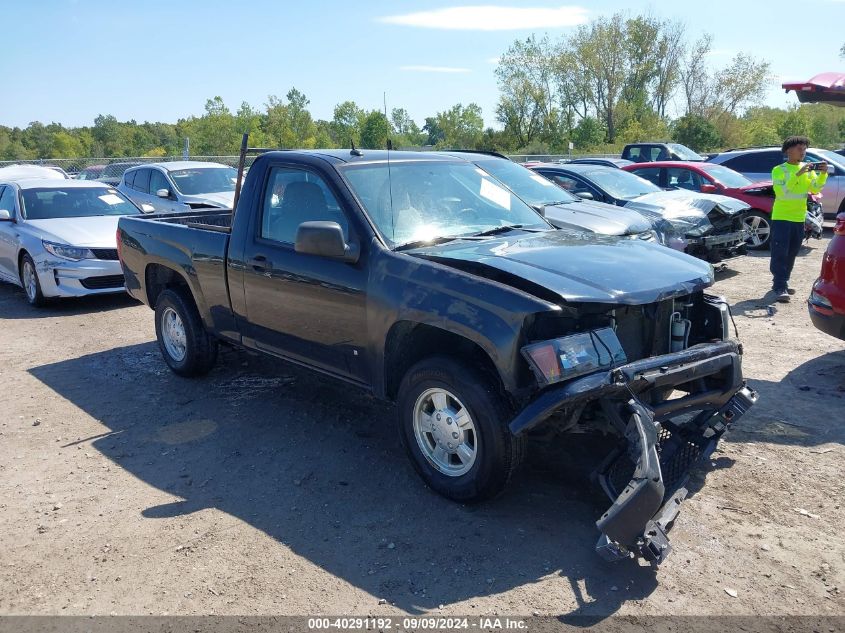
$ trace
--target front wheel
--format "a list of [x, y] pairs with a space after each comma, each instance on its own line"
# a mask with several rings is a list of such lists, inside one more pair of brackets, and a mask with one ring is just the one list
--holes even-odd
[[448, 357], [435, 357], [418, 362], [407, 372], [400, 386], [398, 399], [400, 438], [417, 472], [429, 486], [444, 496], [457, 501], [475, 501], [492, 497], [502, 491], [521, 460], [524, 439], [512, 435], [508, 429], [509, 411], [493, 382], [474, 370]]
[[770, 244], [771, 222], [770, 215], [759, 211], [750, 211], [743, 220], [744, 227], [749, 233], [746, 242], [748, 249], [753, 250], [764, 250], [768, 249]]
[[158, 296], [155, 308], [155, 321], [157, 340], [164, 359], [173, 372], [179, 375], [189, 377], [202, 375], [208, 373], [216, 361], [218, 350], [217, 341], [206, 332], [194, 302], [186, 292], [167, 289]]
[[24, 253], [21, 262], [21, 282], [29, 304], [36, 307], [42, 307], [46, 305], [47, 301], [42, 292], [34, 262], [28, 253]]

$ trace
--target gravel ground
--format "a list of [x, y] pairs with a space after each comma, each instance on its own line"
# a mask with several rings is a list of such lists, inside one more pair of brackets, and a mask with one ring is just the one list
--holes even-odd
[[587, 454], [580, 445], [530, 447], [528, 462], [502, 498], [477, 506], [461, 506], [441, 498], [421, 485], [398, 445], [391, 408], [345, 386], [280, 363], [230, 350], [206, 379], [181, 380], [166, 369], [155, 344], [152, 312], [124, 297], [62, 302], [42, 311], [26, 306], [21, 290], [0, 284], [0, 527], [0, 614], [391, 614], [406, 613], [586, 616], [673, 614], [845, 614], [845, 546], [842, 484], [845, 429], [845, 344], [813, 329], [804, 303], [828, 239], [812, 243], [799, 257], [792, 283], [799, 289], [794, 302], [767, 314], [768, 258], [754, 255], [732, 262], [715, 287], [730, 300], [745, 350], [745, 374], [761, 396], [759, 403], [725, 438], [671, 531], [674, 553], [657, 571], [638, 563], [608, 564], [595, 557], [595, 519], [608, 504], [586, 479]]

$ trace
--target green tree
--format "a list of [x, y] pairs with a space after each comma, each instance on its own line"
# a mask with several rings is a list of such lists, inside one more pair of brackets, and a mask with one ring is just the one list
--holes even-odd
[[811, 127], [811, 122], [805, 111], [801, 110], [799, 107], [788, 112], [781, 123], [777, 126], [778, 136], [782, 139], [795, 135], [810, 136], [812, 132]]
[[435, 117], [437, 127], [442, 133], [442, 140], [436, 144], [442, 147], [474, 149], [480, 145], [483, 136], [484, 128], [481, 108], [474, 102], [465, 107], [459, 103], [448, 110], [438, 113]]
[[360, 140], [362, 148], [375, 149], [385, 149], [387, 146], [387, 141], [390, 137], [392, 130], [390, 123], [382, 112], [374, 110], [369, 113], [365, 118], [362, 127]]
[[81, 157], [85, 155], [85, 149], [80, 139], [64, 130], [53, 133], [50, 153], [50, 157], [55, 158]]
[[336, 105], [334, 109], [333, 118], [330, 124], [330, 133], [335, 144], [339, 147], [350, 147], [351, 143], [360, 144], [361, 128], [366, 115], [363, 110], [356, 105], [354, 101], [345, 101]]
[[524, 40], [516, 40], [500, 58], [495, 72], [500, 92], [496, 113], [496, 117], [505, 127], [509, 134], [515, 137], [520, 145], [527, 145], [538, 136], [548, 139], [557, 132], [558, 115], [555, 105], [557, 83], [555, 79], [556, 66], [555, 52], [547, 36], [539, 40], [532, 35]]
[[599, 145], [604, 141], [606, 132], [599, 121], [593, 117], [589, 116], [581, 119], [572, 131], [572, 140], [577, 150], [587, 150]]
[[426, 117], [422, 131], [427, 134], [426, 144], [430, 146], [437, 146], [445, 141], [445, 132], [442, 128], [437, 117]]
[[675, 123], [673, 130], [673, 137], [680, 143], [686, 145], [696, 151], [707, 151], [715, 149], [722, 145], [723, 139], [713, 124], [705, 118], [698, 115], [689, 114], [682, 117]]

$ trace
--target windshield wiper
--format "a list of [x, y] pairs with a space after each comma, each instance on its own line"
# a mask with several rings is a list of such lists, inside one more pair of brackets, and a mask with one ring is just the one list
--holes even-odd
[[545, 206], [550, 206], [566, 204], [571, 203], [577, 201], [577, 200], [570, 199], [568, 200], [564, 200], [548, 202], [541, 203]]
[[492, 228], [487, 230], [472, 234], [474, 237], [489, 236], [498, 234], [508, 232], [512, 230], [520, 229], [524, 226], [521, 224], [515, 224], [511, 225], [505, 225], [497, 227]]
[[416, 240], [400, 244], [392, 249], [395, 251], [399, 251], [410, 250], [422, 247], [435, 245], [457, 240], [462, 238], [454, 236], [441, 236], [429, 239]]

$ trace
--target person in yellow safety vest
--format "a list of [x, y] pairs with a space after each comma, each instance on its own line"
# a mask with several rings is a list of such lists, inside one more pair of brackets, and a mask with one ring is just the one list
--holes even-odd
[[795, 260], [804, 237], [804, 224], [807, 208], [807, 199], [808, 193], [820, 194], [828, 176], [826, 163], [803, 163], [809, 142], [806, 136], [791, 136], [784, 141], [782, 148], [787, 157], [787, 161], [774, 167], [772, 171], [775, 199], [771, 219], [770, 246], [770, 271], [773, 277], [773, 290], [778, 302], [788, 302], [795, 292], [788, 284]]

